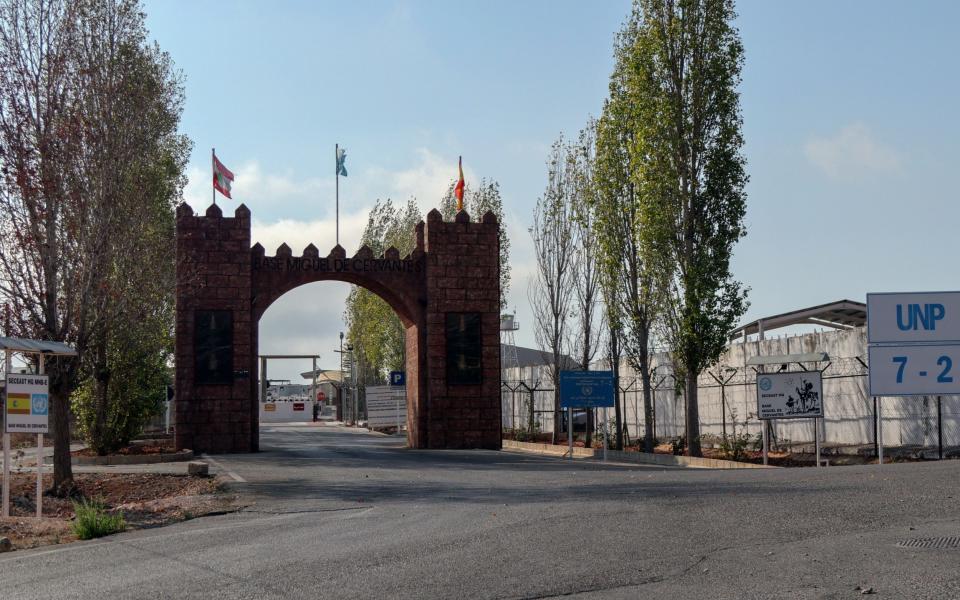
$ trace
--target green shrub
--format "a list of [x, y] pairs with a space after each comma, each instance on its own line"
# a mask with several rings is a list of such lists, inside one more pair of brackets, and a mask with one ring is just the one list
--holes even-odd
[[742, 432], [736, 432], [720, 442], [720, 450], [725, 459], [735, 461], [742, 461], [748, 457], [747, 451], [751, 444], [753, 437], [748, 433]]
[[78, 502], [74, 502], [75, 518], [71, 525], [72, 530], [80, 540], [92, 539], [124, 531], [127, 527], [122, 513], [112, 514], [107, 513], [105, 505], [100, 501], [95, 500], [89, 501], [84, 499]]

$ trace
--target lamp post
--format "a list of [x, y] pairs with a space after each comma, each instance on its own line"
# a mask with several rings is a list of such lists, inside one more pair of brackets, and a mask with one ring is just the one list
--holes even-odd
[[339, 334], [340, 346], [339, 350], [340, 364], [340, 373], [341, 377], [340, 382], [340, 393], [341, 415], [345, 417], [346, 413], [346, 402], [344, 386], [343, 367], [343, 344], [344, 334], [341, 330]]

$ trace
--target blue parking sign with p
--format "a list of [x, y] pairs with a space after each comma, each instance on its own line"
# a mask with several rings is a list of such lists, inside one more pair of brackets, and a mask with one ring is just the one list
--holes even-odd
[[395, 386], [401, 386], [405, 385], [405, 372], [401, 371], [391, 371], [389, 378], [390, 385]]

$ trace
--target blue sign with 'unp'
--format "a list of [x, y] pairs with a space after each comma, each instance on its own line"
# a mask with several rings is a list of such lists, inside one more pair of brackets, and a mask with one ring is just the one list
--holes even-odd
[[583, 408], [614, 407], [614, 380], [612, 371], [560, 371], [560, 403], [562, 408]]

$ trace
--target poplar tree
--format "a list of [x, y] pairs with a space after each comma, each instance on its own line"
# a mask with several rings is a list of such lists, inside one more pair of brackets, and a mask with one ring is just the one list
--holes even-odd
[[[530, 229], [538, 268], [528, 291], [534, 318], [534, 332], [538, 347], [550, 358], [546, 368], [553, 385], [553, 422], [552, 443], [557, 442], [560, 425], [560, 406], [559, 383], [560, 371], [568, 367], [566, 356], [571, 330], [570, 316], [574, 305], [573, 269], [575, 242], [573, 231], [573, 216], [570, 198], [573, 192], [563, 139], [559, 138], [552, 146], [548, 161], [548, 177], [546, 189], [535, 206], [533, 225]], [[568, 423], [568, 435], [572, 435], [573, 423]]]
[[624, 70], [624, 87], [632, 113], [631, 183], [637, 188], [640, 199], [639, 229], [643, 252], [657, 276], [666, 311], [668, 342], [684, 377], [687, 449], [691, 456], [701, 456], [697, 379], [701, 372], [717, 361], [726, 347], [728, 333], [747, 308], [746, 290], [731, 274], [730, 261], [735, 243], [745, 235], [746, 175], [738, 88], [743, 64], [743, 46], [733, 22], [736, 17], [733, 0], [636, 0], [618, 59]]
[[638, 31], [636, 12], [618, 35], [615, 47], [616, 64], [610, 80], [608, 98], [597, 126], [596, 207], [598, 236], [600, 243], [603, 287], [611, 336], [617, 336], [609, 354], [618, 357], [623, 350], [632, 369], [640, 375], [643, 390], [644, 436], [644, 451], [654, 452], [653, 423], [654, 418], [650, 360], [654, 328], [662, 308], [657, 300], [659, 287], [651, 260], [644, 247], [644, 216], [650, 209], [651, 198], [637, 182], [636, 171], [642, 166], [644, 157], [637, 140], [644, 135], [646, 123], [633, 96], [636, 87], [631, 62]]

